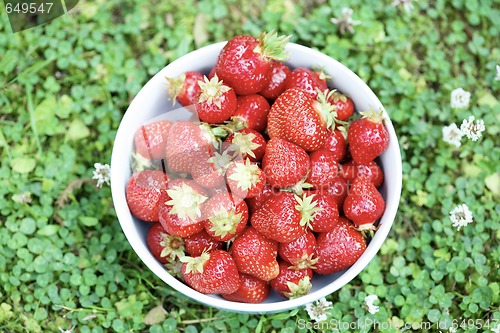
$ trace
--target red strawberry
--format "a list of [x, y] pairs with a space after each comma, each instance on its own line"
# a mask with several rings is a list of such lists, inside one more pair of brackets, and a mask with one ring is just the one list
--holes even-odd
[[283, 243], [279, 243], [279, 254], [281, 258], [291, 264], [298, 269], [310, 268], [314, 268], [314, 265], [317, 260], [313, 258], [316, 248], [316, 240], [315, 236], [311, 231], [307, 231], [307, 232], [295, 240], [291, 242]]
[[231, 119], [232, 126], [237, 129], [244, 128], [249, 128], [260, 132], [264, 131], [267, 126], [267, 119], [270, 108], [269, 102], [261, 95], [253, 94], [251, 95], [237, 96], [237, 107]]
[[216, 240], [221, 241], [227, 241], [239, 234], [244, 230], [248, 220], [248, 208], [244, 200], [235, 196], [230, 193], [221, 193], [209, 199], [204, 205], [204, 215], [206, 219], [204, 222], [204, 228], [209, 235]]
[[182, 267], [182, 274], [185, 282], [195, 290], [204, 294], [230, 294], [236, 292], [240, 285], [240, 278], [234, 261], [227, 251], [217, 250], [209, 253], [204, 253], [198, 257], [185, 257], [180, 259], [184, 263]]
[[286, 80], [285, 90], [293, 88], [299, 88], [304, 90], [314, 99], [316, 99], [318, 95], [318, 89], [322, 92], [328, 89], [327, 88], [326, 75], [322, 72], [316, 72], [311, 70], [307, 68], [300, 67], [293, 70]]
[[[334, 153], [336, 162], [340, 162], [343, 158], [344, 159], [347, 153], [347, 143], [346, 139], [347, 133], [343, 127], [339, 127], [333, 130], [328, 130], [325, 144], [322, 148], [329, 150]], [[340, 130], [341, 128], [344, 132]]]
[[186, 251], [190, 256], [195, 257], [200, 256], [204, 252], [210, 252], [222, 249], [224, 244], [223, 242], [216, 240], [212, 237], [203, 229], [203, 230], [197, 233], [187, 237], [184, 239]]
[[229, 251], [234, 259], [239, 272], [249, 274], [262, 280], [268, 281], [276, 277], [279, 273], [278, 263], [276, 259], [278, 251], [278, 243], [265, 237], [258, 232], [253, 227], [249, 226], [243, 232], [243, 233], [236, 237]]
[[168, 261], [175, 260], [183, 256], [184, 256], [184, 240], [180, 237], [169, 235], [163, 228], [160, 223], [154, 223], [149, 230], [146, 239], [148, 247], [152, 254], [157, 259], [163, 264], [167, 263]]
[[285, 139], [301, 147], [310, 153], [320, 148], [325, 144], [327, 136], [327, 129], [333, 127], [335, 123], [335, 116], [334, 107], [327, 100], [328, 95], [319, 94], [317, 100], [310, 96], [305, 90], [298, 88], [293, 88], [287, 90], [280, 95], [273, 104], [269, 113], [268, 120], [268, 131], [270, 138], [280, 138]]
[[193, 164], [191, 168], [191, 173], [194, 180], [199, 184], [208, 189], [223, 189], [227, 192], [225, 180], [225, 173], [231, 162], [233, 156], [226, 151], [221, 154], [216, 151], [209, 155], [193, 161]]
[[199, 99], [195, 105], [196, 111], [200, 120], [212, 124], [222, 123], [230, 118], [236, 110], [237, 101], [235, 92], [232, 88], [226, 85], [215, 75], [212, 79], [204, 78], [204, 81], [199, 81], [200, 91]]
[[169, 120], [163, 120], [148, 124], [140, 127], [135, 134], [134, 139], [136, 153], [147, 159], [160, 159], [165, 158], [165, 148], [169, 130], [172, 124]]
[[330, 103], [336, 106], [337, 120], [342, 121], [347, 121], [354, 113], [354, 104], [352, 100], [343, 94], [337, 91], [335, 91], [329, 98]]
[[332, 231], [317, 234], [317, 244], [316, 255], [318, 259], [315, 272], [319, 274], [329, 274], [340, 271], [347, 268], [356, 262], [366, 249], [366, 241], [362, 234], [354, 228], [350, 221], [341, 216], [337, 225]]
[[381, 218], [385, 210], [385, 202], [382, 196], [368, 178], [362, 177], [358, 177], [353, 182], [350, 188], [350, 192], [344, 202], [343, 209], [345, 216], [352, 221], [361, 231], [366, 230], [375, 230], [374, 223]]
[[193, 180], [177, 179], [170, 182], [167, 192], [169, 199], [164, 204], [160, 205], [159, 214], [159, 220], [166, 231], [170, 234], [181, 237], [186, 237], [200, 232], [203, 228], [203, 221], [205, 217], [202, 214], [202, 205], [208, 198], [205, 190]]
[[241, 153], [242, 159], [250, 158], [252, 162], [260, 161], [264, 155], [266, 148], [266, 142], [262, 135], [258, 132], [252, 129], [244, 128], [228, 136], [225, 142], [234, 144], [228, 147], [230, 151], [237, 150]]
[[366, 164], [357, 164], [351, 161], [345, 163], [340, 166], [340, 172], [341, 176], [351, 183], [353, 182], [355, 178], [362, 176], [367, 178], [378, 188], [382, 184], [384, 179], [384, 175], [380, 167], [375, 161], [371, 161]]
[[309, 173], [306, 179], [306, 183], [312, 184], [314, 188], [318, 188], [329, 187], [334, 183], [338, 173], [338, 164], [336, 160], [335, 154], [328, 150], [324, 149], [320, 149], [315, 151], [310, 154], [311, 168]]
[[360, 164], [366, 164], [373, 160], [383, 152], [386, 150], [389, 144], [389, 135], [383, 123], [383, 111], [378, 112], [367, 112], [361, 113], [363, 118], [353, 121], [349, 127], [348, 132], [348, 138], [351, 156], [355, 163]]
[[306, 152], [300, 147], [283, 139], [275, 138], [269, 141], [267, 145], [265, 154], [262, 161], [262, 166], [269, 184], [274, 187], [284, 188], [293, 186], [305, 177], [310, 167], [310, 159]]
[[271, 196], [278, 193], [277, 189], [273, 189], [270, 185], [266, 183], [263, 188], [261, 192], [254, 197], [248, 198], [246, 200], [247, 204], [249, 208], [249, 212], [252, 214], [259, 209], [266, 200]]
[[337, 204], [339, 211], [342, 209], [344, 201], [348, 194], [349, 190], [348, 182], [343, 178], [343, 177], [340, 176], [336, 177], [334, 182], [331, 186], [326, 189], [322, 189], [322, 191], [326, 192], [327, 194], [331, 195]]
[[159, 207], [162, 206], [165, 201], [168, 181], [167, 176], [161, 171], [146, 170], [133, 174], [129, 180], [126, 187], [126, 200], [132, 215], [144, 221], [151, 222], [157, 222], [159, 219]]
[[235, 292], [231, 294], [221, 294], [221, 296], [227, 300], [235, 302], [248, 303], [260, 303], [264, 301], [268, 296], [271, 288], [268, 282], [264, 281], [253, 276], [248, 274], [240, 273], [241, 282], [239, 289]]
[[215, 67], [215, 71], [224, 82], [232, 87], [238, 95], [243, 95], [256, 94], [266, 86], [269, 79], [268, 72], [271, 67], [272, 60], [285, 61], [288, 55], [284, 50], [286, 44], [288, 43], [289, 37], [278, 36], [274, 31], [267, 34], [262, 33], [259, 39], [249, 36], [237, 36], [230, 39], [219, 54]]
[[187, 121], [179, 121], [171, 126], [168, 137], [165, 150], [166, 152], [166, 158], [169, 169], [174, 172], [185, 173], [191, 173], [191, 169], [195, 163], [201, 159], [207, 160], [212, 156], [215, 149], [213, 143], [215, 139], [209, 138], [210, 135], [203, 126]]
[[257, 164], [251, 163], [248, 157], [245, 162], [239, 161], [232, 162], [227, 171], [226, 176], [227, 183], [232, 193], [240, 197], [245, 198], [255, 197], [261, 193], [266, 183], [266, 178], [264, 173]]
[[286, 298], [293, 299], [306, 295], [310, 290], [312, 286], [311, 281], [313, 276], [313, 272], [311, 268], [298, 269], [283, 261], [279, 261], [279, 275], [270, 281], [270, 285], [277, 293]]
[[258, 93], [269, 100], [275, 100], [285, 89], [287, 79], [291, 72], [291, 71], [283, 62], [277, 61], [272, 61], [271, 68], [268, 73], [268, 77], [269, 77], [267, 85]]
[[313, 232], [326, 232], [332, 230], [338, 222], [339, 214], [339, 209], [335, 197], [334, 197], [323, 190], [304, 191], [304, 195], [312, 197], [312, 202], [317, 210], [314, 214], [308, 225]]
[[270, 197], [251, 217], [251, 223], [254, 228], [264, 236], [278, 242], [290, 242], [298, 238], [304, 234], [307, 223], [312, 219], [313, 214], [317, 211], [311, 201], [311, 197], [306, 197], [302, 199], [293, 193], [289, 192], [281, 192]]
[[194, 104], [198, 101], [199, 96], [200, 92], [200, 87], [197, 81], [203, 80], [204, 77], [203, 74], [196, 72], [187, 72], [174, 78], [166, 78], [167, 82], [167, 88], [170, 99], [173, 100], [177, 99], [181, 105], [186, 106]]

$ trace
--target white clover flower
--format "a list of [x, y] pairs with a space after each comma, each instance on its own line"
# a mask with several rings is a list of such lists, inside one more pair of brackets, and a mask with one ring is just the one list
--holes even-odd
[[354, 26], [361, 24], [361, 21], [355, 20], [352, 19], [353, 10], [350, 8], [345, 7], [343, 8], [342, 9], [341, 16], [337, 18], [331, 18], [330, 21], [338, 26], [341, 33], [342, 34], [343, 34], [347, 31], [351, 32], [349, 33], [354, 33]]
[[406, 12], [410, 12], [414, 7], [412, 2], [415, 0], [394, 0], [391, 5], [395, 7], [399, 6], [399, 5], [403, 6], [403, 7]]
[[452, 326], [453, 327], [450, 327], [448, 331], [452, 333], [456, 333], [457, 331], [457, 329], [456, 328]]
[[13, 201], [18, 203], [21, 204], [31, 204], [32, 200], [31, 195], [33, 193], [29, 192], [23, 192], [12, 196]]
[[75, 327], [71, 326], [69, 328], [65, 330], [65, 329], [60, 328], [62, 327], [58, 327], [58, 328], [60, 332], [61, 333], [73, 333], [73, 331]]
[[442, 131], [443, 141], [455, 146], [456, 147], [460, 147], [461, 145], [461, 138], [463, 137], [464, 133], [459, 129], [455, 123], [452, 123], [451, 125], [443, 127]]
[[450, 100], [450, 104], [452, 108], [465, 108], [469, 105], [471, 94], [470, 92], [466, 91], [461, 88], [457, 88], [452, 91], [451, 94]]
[[500, 324], [497, 324], [496, 327], [492, 328], [492, 332], [496, 333], [500, 333]]
[[379, 306], [375, 306], [373, 303], [377, 300], [378, 300], [378, 296], [376, 295], [369, 295], [367, 296], [366, 296], [364, 301], [366, 306], [369, 313], [374, 314], [378, 312], [379, 310]]
[[98, 188], [102, 187], [103, 183], [110, 184], [110, 166], [107, 164], [95, 163], [94, 166], [95, 170], [94, 170], [92, 179], [98, 180], [96, 185]]
[[325, 321], [327, 318], [327, 311], [332, 308], [332, 302], [327, 301], [324, 297], [313, 303], [306, 304], [305, 308], [311, 320], [315, 320], [313, 321], [318, 322]]
[[449, 213], [450, 215], [450, 220], [452, 221], [452, 225], [453, 227], [457, 227], [457, 230], [460, 230], [460, 228], [468, 225], [468, 224], [473, 222], [473, 217], [472, 212], [471, 212], [466, 204], [462, 204], [457, 206]]
[[496, 81], [500, 81], [500, 65], [496, 65], [496, 75], [495, 79]]
[[475, 117], [471, 115], [468, 119], [464, 119], [460, 127], [460, 129], [467, 137], [473, 141], [476, 141], [483, 135], [481, 134], [485, 129], [484, 121], [480, 119], [478, 120], [474, 123]]

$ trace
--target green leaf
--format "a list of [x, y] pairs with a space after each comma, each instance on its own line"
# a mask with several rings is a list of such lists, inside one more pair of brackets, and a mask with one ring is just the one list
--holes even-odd
[[81, 120], [77, 118], [72, 121], [67, 131], [66, 135], [66, 139], [74, 141], [77, 141], [85, 138], [89, 136], [90, 134], [90, 130]]
[[97, 225], [99, 221], [97, 218], [93, 217], [84, 216], [80, 216], [79, 219], [80, 222], [84, 225], [88, 227], [91, 227]]
[[51, 236], [55, 234], [59, 231], [60, 227], [59, 225], [47, 225], [37, 231], [37, 234], [41, 236], [47, 236], [47, 237]]
[[500, 175], [499, 173], [495, 173], [486, 177], [484, 181], [486, 186], [491, 192], [497, 196], [500, 196]]
[[148, 312], [144, 318], [144, 323], [147, 325], [153, 325], [158, 324], [164, 321], [166, 317], [166, 312], [162, 305], [160, 304], [159, 304]]
[[25, 173], [29, 173], [33, 171], [35, 169], [36, 165], [36, 160], [32, 158], [26, 157], [16, 157], [18, 158], [14, 158], [11, 162], [11, 167], [15, 172], [24, 174]]

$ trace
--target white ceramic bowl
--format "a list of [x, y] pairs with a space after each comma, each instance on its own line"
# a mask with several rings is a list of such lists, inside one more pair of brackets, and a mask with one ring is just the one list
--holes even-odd
[[128, 180], [131, 175], [130, 158], [133, 148], [133, 134], [142, 125], [164, 113], [177, 107], [167, 100], [164, 77], [174, 77], [188, 71], [197, 71], [208, 73], [215, 63], [219, 52], [227, 42], [221, 42], [194, 51], [176, 60], [161, 70], [144, 86], [134, 99], [123, 117], [116, 136], [112, 154], [111, 167], [111, 186], [114, 205], [121, 226], [128, 240], [139, 257], [159, 278], [179, 292], [207, 305], [226, 310], [250, 313], [265, 313], [282, 311], [299, 307], [332, 293], [347, 284], [363, 270], [377, 253], [389, 232], [395, 217], [399, 202], [402, 183], [402, 162], [397, 138], [392, 124], [379, 99], [359, 77], [339, 62], [315, 50], [297, 44], [289, 43], [287, 49], [290, 53], [288, 65], [292, 67], [310, 67], [316, 65], [324, 66], [325, 72], [334, 78], [331, 85], [352, 98], [357, 110], [383, 109], [386, 117], [385, 124], [390, 136], [389, 148], [381, 155], [379, 160], [385, 175], [385, 180], [380, 190], [386, 202], [386, 210], [380, 222], [380, 227], [364, 253], [354, 265], [344, 271], [325, 276], [315, 275], [310, 293], [297, 299], [285, 300], [272, 291], [266, 302], [259, 304], [247, 304], [228, 301], [217, 295], [203, 295], [170, 275], [149, 251], [146, 242], [146, 237], [150, 224], [140, 221], [131, 215], [126, 202], [125, 189]]

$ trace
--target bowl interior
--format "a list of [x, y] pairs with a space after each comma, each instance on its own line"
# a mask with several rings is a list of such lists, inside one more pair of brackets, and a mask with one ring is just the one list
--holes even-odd
[[[275, 312], [295, 308], [314, 301], [339, 289], [355, 277], [366, 266], [379, 250], [389, 231], [395, 217], [400, 197], [402, 178], [402, 170], [399, 146], [393, 126], [378, 98], [360, 78], [346, 67], [335, 60], [315, 50], [290, 42], [287, 48], [290, 53], [290, 60], [286, 63], [292, 67], [308, 67], [320, 65], [334, 79], [329, 85], [350, 96], [353, 100], [357, 110], [383, 109], [386, 117], [386, 124], [390, 137], [389, 148], [378, 158], [385, 176], [384, 185], [379, 189], [386, 201], [386, 210], [380, 222], [380, 227], [361, 258], [347, 270], [324, 276], [315, 275], [312, 289], [308, 295], [294, 300], [286, 300], [273, 292], [263, 304], [247, 304], [227, 301], [216, 295], [203, 295], [171, 276], [151, 254], [146, 244], [146, 237], [150, 224], [140, 221], [131, 215], [126, 202], [125, 189], [127, 182], [131, 175], [130, 164], [130, 157], [133, 150], [133, 135], [139, 127], [157, 117], [164, 117], [167, 111], [178, 109], [179, 105], [173, 106], [167, 97], [164, 77], [174, 77], [188, 71], [198, 71], [207, 74], [215, 63], [219, 52], [226, 43], [222, 42], [202, 48], [181, 57], [164, 68], [149, 81], [136, 96], [123, 117], [114, 142], [111, 164], [111, 184], [113, 200], [119, 221], [128, 240], [142, 261], [162, 280], [178, 291], [207, 305], [232, 311], [255, 313]], [[169, 119], [185, 119], [187, 113], [181, 109], [169, 114]]]

